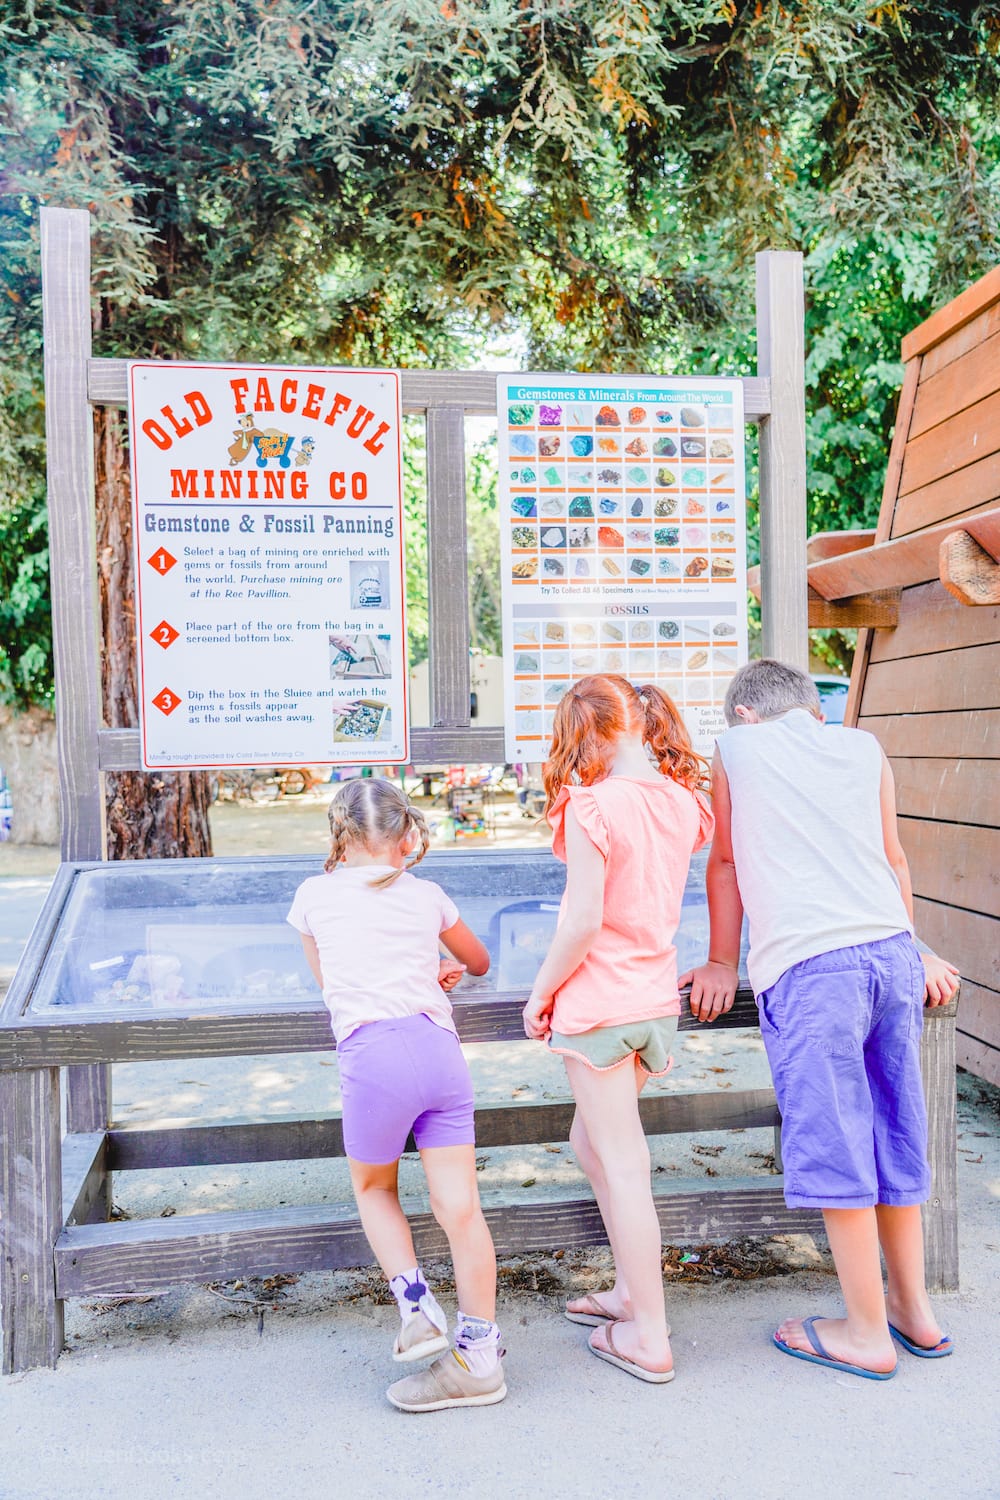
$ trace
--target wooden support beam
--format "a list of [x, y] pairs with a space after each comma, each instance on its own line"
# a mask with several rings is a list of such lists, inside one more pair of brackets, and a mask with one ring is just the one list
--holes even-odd
[[[217, 1006], [212, 1013], [151, 1016], [149, 1011], [131, 1010], [96, 1021], [59, 1020], [0, 1026], [0, 1070], [47, 1067], [79, 1063], [219, 1056], [250, 1056], [270, 1053], [332, 1051], [334, 1047], [328, 1010], [318, 1001], [314, 1004], [279, 1006], [267, 1013], [249, 1011], [238, 1004]], [[462, 1042], [523, 1041], [522, 1015], [524, 992], [454, 1000], [454, 1017]], [[732, 1010], [711, 1023], [711, 1029], [757, 1029], [759, 1017], [751, 990], [740, 990]], [[695, 1020], [683, 998], [679, 1031], [702, 1030], [706, 1023]]]
[[922, 1213], [927, 1286], [930, 1291], [954, 1291], [959, 1287], [959, 1261], [956, 1148], [957, 1127], [955, 1014], [961, 998], [959, 993], [947, 1007], [948, 1017], [943, 1024], [933, 1011], [925, 1011], [925, 1022], [921, 1039], [921, 1070], [928, 1117], [928, 1158], [932, 1176], [931, 1191]]
[[[836, 601], [828, 601], [808, 587], [807, 598], [808, 625], [810, 629], [839, 629], [870, 628], [893, 629], [898, 625], [901, 589], [887, 589]], [[748, 589], [756, 598], [760, 598], [760, 568], [755, 567], [748, 570]]]
[[55, 1291], [53, 1251], [62, 1223], [62, 1194], [59, 1072], [55, 1067], [0, 1075], [0, 1208], [0, 1305], [2, 1309], [2, 1370], [4, 1374], [56, 1364], [64, 1339], [63, 1306]]
[[866, 549], [874, 544], [876, 536], [875, 529], [853, 529], [840, 531], [831, 531], [815, 533], [808, 537], [806, 551], [808, 563], [818, 562], [829, 557], [839, 556]]
[[[486, 370], [444, 371], [421, 369], [405, 369], [401, 371], [402, 382], [401, 393], [403, 409], [407, 412], [421, 412], [435, 406], [454, 406], [464, 411], [486, 414], [496, 413], [497, 375], [502, 372]], [[91, 404], [124, 407], [127, 402], [127, 361], [123, 359], [93, 358], [88, 361], [88, 394]], [[770, 413], [771, 398], [770, 383], [766, 377], [755, 376], [742, 378], [745, 418], [755, 423]]]
[[941, 541], [939, 549], [939, 577], [946, 590], [962, 604], [973, 606], [994, 605], [1000, 604], [1000, 564], [993, 552], [988, 550], [967, 530], [961, 529], [950, 534]]
[[772, 411], [760, 425], [759, 452], [762, 648], [764, 656], [776, 657], [808, 671], [809, 648], [806, 602], [800, 591], [806, 564], [806, 479], [804, 370], [804, 305], [802, 255], [797, 252], [763, 252], [756, 256], [757, 371], [771, 381]]
[[62, 1198], [64, 1222], [72, 1224], [104, 1221], [108, 1218], [110, 1185], [107, 1143], [107, 1135], [103, 1129], [88, 1133], [74, 1132], [64, 1138], [62, 1148]]
[[[55, 1249], [56, 1285], [60, 1296], [103, 1296], [165, 1290], [186, 1283], [365, 1266], [371, 1263], [371, 1252], [353, 1209], [341, 1205], [207, 1214], [66, 1228]], [[687, 1182], [672, 1183], [670, 1193], [655, 1197], [661, 1231], [668, 1244], [721, 1243], [736, 1237], [816, 1232], [823, 1223], [817, 1210], [788, 1210], [777, 1179], [720, 1179], [719, 1187]], [[500, 1207], [487, 1204], [484, 1211], [499, 1254], [539, 1253], [606, 1243], [603, 1223], [593, 1200], [548, 1200]], [[425, 1260], [448, 1256], [447, 1241], [431, 1215], [422, 1213], [410, 1219], [418, 1256]]]
[[989, 509], [913, 533], [879, 543], [865, 550], [827, 559], [811, 565], [808, 570], [808, 580], [811, 587], [826, 600], [836, 601], [864, 593], [893, 588], [903, 588], [938, 577], [940, 547], [942, 540], [957, 530], [964, 530], [995, 558], [1000, 556], [1000, 507], [994, 506]]
[[[341, 1117], [332, 1114], [305, 1118], [269, 1120], [245, 1120], [158, 1129], [113, 1129], [108, 1132], [108, 1168], [113, 1171], [334, 1158], [344, 1155]], [[640, 1115], [646, 1135], [655, 1135], [771, 1127], [779, 1118], [772, 1089], [742, 1091], [647, 1095], [639, 1100]], [[488, 1147], [567, 1141], [575, 1107], [572, 1101], [545, 1103], [499, 1103], [475, 1111], [476, 1146]]]

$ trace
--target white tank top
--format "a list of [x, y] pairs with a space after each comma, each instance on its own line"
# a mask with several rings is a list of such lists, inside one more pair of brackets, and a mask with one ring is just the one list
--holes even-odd
[[730, 728], [718, 741], [732, 799], [732, 842], [737, 879], [749, 925], [748, 973], [755, 995], [767, 990], [793, 965], [818, 954], [881, 939], [912, 930], [896, 879], [885, 855], [880, 814], [881, 751], [875, 738], [863, 730], [824, 726], [805, 709], [796, 709], [773, 721]]

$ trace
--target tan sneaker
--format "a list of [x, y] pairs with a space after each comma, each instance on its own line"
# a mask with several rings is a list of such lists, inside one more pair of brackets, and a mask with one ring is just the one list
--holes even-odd
[[393, 1346], [393, 1359], [399, 1362], [411, 1362], [442, 1353], [450, 1347], [447, 1335], [439, 1330], [422, 1312], [418, 1311], [410, 1315], [406, 1322], [401, 1325]]
[[410, 1412], [436, 1411], [454, 1407], [483, 1406], [499, 1403], [507, 1394], [502, 1363], [498, 1358], [496, 1369], [485, 1377], [476, 1377], [467, 1370], [454, 1349], [426, 1369], [394, 1383], [387, 1391], [388, 1400], [400, 1410]]

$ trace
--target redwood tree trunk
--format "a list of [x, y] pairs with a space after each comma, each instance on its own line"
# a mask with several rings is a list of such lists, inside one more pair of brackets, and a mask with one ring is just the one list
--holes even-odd
[[[99, 407], [96, 411], [95, 473], [97, 501], [97, 551], [102, 627], [102, 678], [105, 720], [111, 728], [132, 727], [138, 724], [135, 621], [132, 548], [132, 516], [129, 467], [125, 450], [122, 414], [111, 408]], [[107, 857], [111, 859], [205, 856], [212, 853], [209, 819], [209, 778], [207, 772], [109, 772], [106, 777]]]

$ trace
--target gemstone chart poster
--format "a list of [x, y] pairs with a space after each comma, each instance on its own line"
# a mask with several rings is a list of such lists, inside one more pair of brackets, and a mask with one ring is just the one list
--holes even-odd
[[593, 672], [618, 672], [637, 684], [656, 682], [678, 703], [698, 751], [709, 754], [724, 725], [721, 707], [730, 677], [747, 658], [746, 527], [744, 420], [741, 381], [720, 379], [594, 376], [576, 377], [525, 374], [498, 378], [498, 394], [506, 755], [511, 762], [546, 759], [555, 708], [571, 682]]
[[400, 379], [395, 371], [130, 362], [129, 391], [142, 766], [148, 769], [319, 764], [399, 764], [409, 759], [402, 514]]

